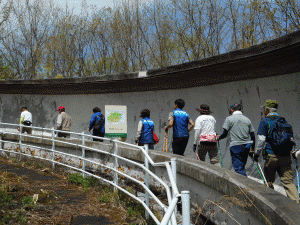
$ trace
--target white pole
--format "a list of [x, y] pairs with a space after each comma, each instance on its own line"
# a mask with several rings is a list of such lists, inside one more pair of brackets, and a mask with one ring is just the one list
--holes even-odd
[[[148, 172], [145, 172], [145, 185], [146, 185], [148, 189], [149, 187], [149, 176]], [[149, 194], [146, 190], [145, 193], [145, 203], [149, 208]], [[145, 161], [144, 159], [145, 165], [145, 166], [148, 170], [149, 168], [149, 164], [148, 159], [145, 155]], [[146, 154], [148, 155], [149, 151], [149, 149], [148, 144], [146, 144], [144, 145]], [[146, 210], [145, 213], [145, 217], [147, 221], [149, 218], [149, 214]]]
[[[177, 165], [176, 158], [172, 158], [171, 161], [171, 165], [172, 173], [176, 186], [177, 184]], [[177, 212], [177, 207], [175, 207], [174, 214], [175, 212], [175, 216]], [[172, 187], [172, 190], [173, 195], [174, 197], [175, 193], [173, 189]]]
[[[118, 155], [118, 149], [117, 142], [113, 141], [114, 150], [114, 154], [117, 155]], [[118, 173], [116, 172], [114, 172], [114, 182], [117, 187], [118, 184]], [[114, 163], [114, 169], [117, 170], [118, 170], [118, 160], [115, 156]], [[118, 190], [115, 186], [114, 189], [115, 192]]]
[[182, 204], [182, 213], [183, 221], [183, 225], [190, 225], [190, 191], [183, 191], [181, 192]]
[[22, 134], [23, 124], [20, 124], [19, 135], [19, 154], [20, 152], [19, 157], [19, 161], [21, 161], [21, 155], [22, 141]]
[[54, 171], [55, 167], [55, 152], [54, 154], [55, 146], [55, 134], [54, 127], [52, 127], [52, 168]]
[[[82, 150], [82, 170], [86, 171], [85, 170], [85, 140], [84, 131], [82, 131], [82, 147], [83, 145]], [[82, 177], [85, 177], [85, 173], [81, 174], [84, 176]]]

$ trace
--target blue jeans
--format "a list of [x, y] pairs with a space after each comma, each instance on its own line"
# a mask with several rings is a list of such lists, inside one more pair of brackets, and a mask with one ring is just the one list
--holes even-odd
[[246, 174], [245, 167], [247, 160], [249, 154], [250, 148], [248, 148], [247, 144], [242, 144], [244, 145], [238, 145], [230, 147], [230, 151], [232, 159], [232, 164], [236, 172], [242, 175], [247, 176]]

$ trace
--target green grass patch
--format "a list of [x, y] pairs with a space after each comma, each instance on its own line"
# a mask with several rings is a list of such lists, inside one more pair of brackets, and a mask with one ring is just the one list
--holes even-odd
[[67, 179], [73, 183], [78, 185], [82, 185], [85, 190], [89, 190], [89, 188], [96, 185], [98, 181], [97, 180], [96, 178], [92, 177], [83, 177], [83, 175], [78, 173], [72, 173], [74, 174], [69, 174], [68, 178]]

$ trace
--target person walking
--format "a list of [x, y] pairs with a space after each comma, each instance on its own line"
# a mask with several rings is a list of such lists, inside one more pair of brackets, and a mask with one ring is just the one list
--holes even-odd
[[243, 115], [241, 108], [242, 108], [240, 104], [233, 104], [230, 108], [230, 114], [232, 115], [227, 117], [223, 125], [223, 131], [222, 135], [217, 138], [217, 140], [225, 139], [230, 131], [231, 142], [230, 143], [230, 151], [232, 160], [232, 164], [235, 171], [236, 172], [245, 176], [247, 176], [246, 174], [245, 167], [250, 149], [250, 148], [254, 148], [255, 144], [255, 138], [254, 129], [251, 122], [247, 117]]
[[285, 118], [279, 116], [277, 112], [278, 104], [277, 100], [272, 100], [268, 99], [262, 107], [264, 112], [265, 118], [261, 120], [258, 130], [258, 137], [257, 146], [256, 150], [250, 152], [250, 156], [257, 159], [261, 152], [265, 161], [264, 172], [268, 186], [273, 189], [274, 189], [273, 183], [275, 182], [275, 175], [277, 171], [287, 195], [291, 199], [299, 203], [299, 195], [297, 191], [296, 185], [294, 184], [293, 179], [291, 154], [294, 144], [292, 127], [288, 124]]
[[205, 161], [206, 154], [208, 153], [210, 159], [210, 163], [212, 164], [216, 164], [219, 162], [218, 157], [217, 142], [217, 138], [215, 130], [215, 126], [216, 122], [215, 118], [211, 115], [210, 107], [206, 104], [202, 104], [199, 109], [195, 109], [200, 112], [200, 116], [196, 119], [195, 124], [194, 131], [195, 129], [195, 137], [193, 150], [197, 152], [198, 156], [201, 161]]
[[154, 150], [154, 141], [153, 137], [154, 127], [154, 123], [150, 118], [150, 110], [146, 109], [142, 110], [141, 113], [140, 117], [142, 117], [142, 118], [139, 122], [135, 142], [138, 143], [138, 146], [143, 146], [146, 144], [148, 144], [148, 148]]
[[[57, 110], [59, 113], [58, 117], [57, 118], [57, 130], [68, 131], [70, 131], [71, 127], [72, 120], [70, 115], [69, 115], [65, 112], [65, 108], [64, 106], [60, 106]], [[58, 132], [58, 137], [70, 138], [70, 134], [66, 133]]]
[[[101, 109], [97, 107], [96, 106], [93, 110], [93, 114], [94, 113], [91, 117], [89, 128], [89, 130], [90, 132], [93, 128], [93, 132], [92, 134], [93, 136], [104, 137], [105, 135], [105, 118], [103, 114], [101, 113]], [[103, 142], [103, 140], [97, 138], [93, 138], [93, 141], [96, 141]]]
[[181, 99], [177, 99], [174, 106], [175, 110], [171, 112], [170, 112], [168, 120], [169, 120], [169, 124], [165, 127], [165, 132], [168, 133], [168, 129], [172, 127], [173, 127], [173, 140], [172, 144], [173, 154], [184, 155], [185, 149], [187, 145], [189, 137], [189, 132], [194, 128], [194, 124], [192, 120], [190, 118], [188, 113], [182, 110], [185, 105], [185, 101]]
[[[29, 127], [32, 126], [32, 114], [27, 110], [27, 106], [26, 108], [25, 106], [21, 108], [21, 112], [19, 125], [20, 124], [24, 125], [23, 126], [22, 129], [22, 133], [32, 134], [32, 128]], [[20, 129], [21, 128], [18, 128], [18, 132]]]

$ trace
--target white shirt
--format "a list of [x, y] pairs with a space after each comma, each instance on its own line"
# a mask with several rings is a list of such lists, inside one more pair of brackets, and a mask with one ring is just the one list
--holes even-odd
[[26, 110], [22, 112], [20, 117], [23, 117], [23, 121], [28, 121], [32, 122], [32, 114], [28, 111]]
[[194, 131], [195, 129], [195, 138], [194, 143], [195, 145], [198, 141], [199, 143], [199, 137], [202, 135], [216, 135], [215, 128], [216, 121], [214, 117], [210, 115], [201, 115], [196, 119], [195, 124]]

